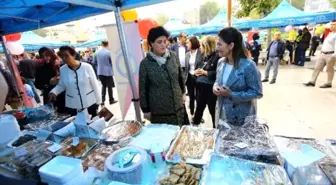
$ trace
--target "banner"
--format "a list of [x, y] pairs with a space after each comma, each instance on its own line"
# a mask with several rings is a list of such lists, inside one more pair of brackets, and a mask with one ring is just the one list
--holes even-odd
[[[122, 118], [124, 119], [127, 113], [132, 102], [133, 97], [131, 87], [129, 83], [128, 76], [121, 47], [120, 41], [118, 33], [117, 25], [109, 25], [105, 26], [106, 30], [106, 34], [108, 39], [112, 57], [113, 68], [114, 72], [114, 77], [118, 94], [118, 98], [121, 112], [122, 114]], [[137, 23], [133, 22], [125, 22], [123, 24], [125, 33], [126, 40], [126, 44], [128, 48], [129, 54], [129, 59], [132, 79], [135, 83], [137, 92], [138, 95], [138, 87], [139, 67], [140, 63], [143, 58], [143, 56], [141, 48], [140, 37]]]

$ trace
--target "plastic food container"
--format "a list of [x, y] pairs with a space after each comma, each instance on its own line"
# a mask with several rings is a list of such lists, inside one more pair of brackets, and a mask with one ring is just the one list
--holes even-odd
[[143, 175], [148, 175], [152, 174], [151, 168], [151, 163], [150, 163], [148, 155], [145, 150], [139, 148], [133, 147], [125, 147], [125, 148], [118, 150], [113, 153], [106, 159], [105, 164], [105, 171], [109, 180], [121, 182], [129, 184], [142, 184], [144, 179]]
[[3, 114], [5, 115], [0, 115], [0, 130], [6, 131], [0, 135], [0, 146], [4, 146], [8, 144], [8, 142], [12, 141], [12, 140], [20, 135], [20, 129], [19, 125], [17, 121], [13, 115], [9, 115]]
[[66, 184], [70, 182], [77, 177], [83, 175], [83, 171], [81, 161], [82, 160], [78, 159], [62, 156], [57, 156], [39, 169], [39, 172], [41, 179], [42, 182], [50, 184]]

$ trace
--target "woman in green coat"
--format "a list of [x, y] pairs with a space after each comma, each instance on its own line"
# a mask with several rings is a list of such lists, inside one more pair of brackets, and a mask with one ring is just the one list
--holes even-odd
[[182, 70], [177, 55], [173, 52], [169, 51], [167, 48], [169, 34], [162, 26], [153, 28], [149, 31], [148, 38], [148, 44], [150, 45], [151, 49], [145, 58], [141, 61], [139, 73], [139, 82], [140, 104], [145, 118], [153, 123], [164, 123], [176, 125], [183, 125], [188, 124], [188, 119], [185, 110], [184, 101], [185, 103], [185, 88]]

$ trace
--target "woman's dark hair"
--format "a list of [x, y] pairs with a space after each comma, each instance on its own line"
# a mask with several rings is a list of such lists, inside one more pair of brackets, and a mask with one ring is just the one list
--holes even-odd
[[241, 33], [235, 28], [231, 27], [228, 27], [221, 30], [218, 35], [225, 43], [229, 45], [229, 44], [234, 43], [234, 46], [232, 51], [232, 55], [234, 62], [234, 67], [236, 68], [238, 67], [240, 58], [248, 58], [248, 55], [246, 47], [245, 49], [243, 38]]
[[46, 51], [50, 49], [46, 47], [41, 47], [43, 48], [40, 48], [38, 52], [40, 57], [40, 58], [44, 58], [45, 55], [44, 54], [45, 50]]
[[253, 40], [258, 40], [260, 38], [259, 33], [254, 33], [252, 37]]
[[162, 36], [166, 36], [164, 37], [169, 38], [169, 34], [170, 35], [168, 31], [163, 27], [162, 26], [158, 26], [158, 27], [153, 28], [149, 31], [147, 40], [149, 41], [148, 44], [152, 47], [151, 43], [154, 43], [156, 39]]
[[197, 37], [195, 36], [191, 36], [187, 39], [190, 41], [191, 45], [191, 49], [194, 50], [201, 48], [200, 47], [200, 43]]
[[61, 52], [66, 51], [68, 51], [70, 55], [75, 57], [77, 54], [77, 53], [74, 48], [73, 48], [69, 46], [63, 46], [59, 48], [60, 53]]

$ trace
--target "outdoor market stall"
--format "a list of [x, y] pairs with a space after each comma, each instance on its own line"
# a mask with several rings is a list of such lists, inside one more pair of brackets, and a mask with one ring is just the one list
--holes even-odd
[[[188, 126], [182, 127], [164, 124], [153, 124], [143, 125], [136, 121], [105, 122], [102, 118], [92, 122], [88, 122], [85, 113], [81, 112], [74, 118], [70, 118], [66, 115], [54, 115], [52, 109], [45, 107], [24, 110], [26, 116], [26, 124], [23, 131], [19, 131], [19, 124], [14, 128], [5, 128], [9, 131], [5, 138], [1, 136], [2, 148], [0, 152], [0, 172], [12, 177], [39, 180], [44, 183], [53, 184], [89, 185], [94, 184], [165, 185], [172, 184], [215, 185], [256, 184], [284, 185], [323, 184], [329, 185], [335, 184], [336, 140], [320, 141], [313, 139], [278, 136], [273, 137], [269, 134], [267, 125], [259, 123], [256, 118], [248, 118], [243, 126], [239, 127], [212, 129]], [[16, 122], [13, 116], [2, 114], [0, 118], [0, 123], [12, 121]], [[22, 119], [16, 119], [22, 123]]]

